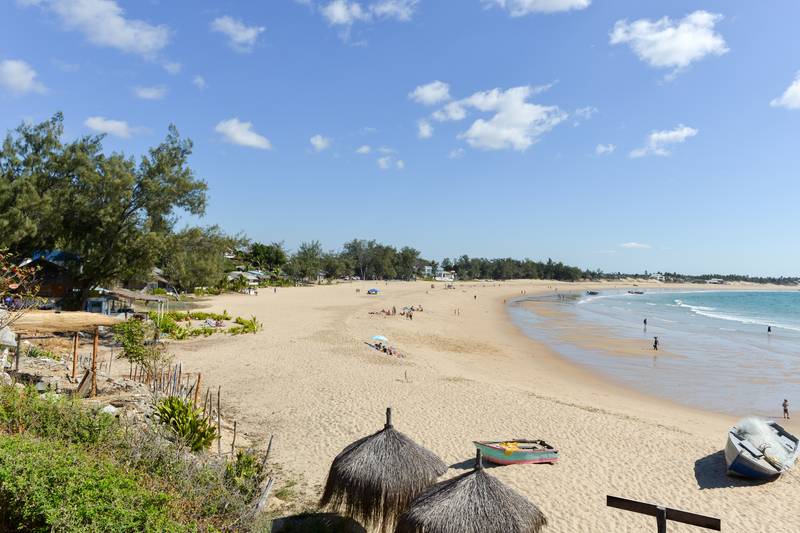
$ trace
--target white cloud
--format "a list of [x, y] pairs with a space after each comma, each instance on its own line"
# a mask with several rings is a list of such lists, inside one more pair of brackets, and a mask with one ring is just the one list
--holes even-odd
[[310, 142], [312, 146], [315, 151], [320, 152], [330, 147], [332, 141], [330, 138], [322, 136], [321, 134], [316, 134], [310, 138]]
[[12, 59], [0, 61], [0, 86], [12, 93], [16, 95], [20, 95], [32, 92], [37, 93], [44, 93], [47, 89], [42, 83], [37, 80], [37, 72], [29, 65], [25, 61]]
[[368, 145], [361, 145], [356, 151], [357, 154], [365, 155], [370, 153], [372, 148]]
[[458, 159], [462, 158], [465, 154], [465, 150], [462, 148], [457, 148], [452, 150], [451, 150], [448, 156], [451, 159]]
[[395, 19], [401, 21], [410, 21], [419, 0], [382, 0], [371, 5], [370, 11], [378, 18]]
[[701, 59], [710, 54], [721, 56], [729, 51], [723, 36], [715, 31], [715, 24], [724, 18], [721, 15], [698, 10], [677, 21], [672, 21], [668, 16], [655, 21], [641, 19], [631, 22], [624, 20], [617, 21], [610, 35], [610, 44], [628, 44], [640, 59], [654, 67], [675, 69], [668, 77], [673, 77], [692, 63]]
[[178, 62], [166, 61], [161, 65], [165, 71], [172, 75], [176, 75], [180, 73], [182, 69], [182, 64]]
[[644, 147], [634, 150], [630, 153], [630, 157], [637, 158], [649, 155], [670, 156], [669, 145], [684, 143], [688, 138], [694, 137], [698, 133], [697, 129], [680, 124], [675, 128], [671, 130], [652, 131], [648, 136], [646, 145]]
[[113, 0], [43, 0], [36, 3], [56, 13], [68, 28], [77, 30], [84, 34], [88, 41], [98, 46], [109, 47], [125, 52], [132, 53], [148, 57], [154, 57], [169, 43], [170, 29], [164, 25], [154, 25], [141, 20], [125, 18], [124, 10]]
[[495, 113], [488, 120], [481, 118], [475, 120], [469, 128], [458, 136], [473, 147], [489, 150], [511, 149], [523, 151], [539, 140], [541, 136], [566, 119], [568, 115], [556, 106], [544, 106], [528, 102], [528, 98], [545, 89], [540, 87], [522, 86], [503, 90], [496, 88], [488, 91], [478, 92], [464, 99], [449, 103], [433, 114], [434, 118], [441, 121], [455, 121], [464, 119], [468, 113], [468, 108], [483, 112]]
[[202, 90], [206, 88], [207, 84], [205, 80], [202, 76], [198, 75], [195, 75], [192, 80], [193, 85], [199, 89]]
[[595, 154], [600, 156], [605, 155], [610, 155], [615, 151], [616, 147], [614, 144], [598, 144], [595, 149]]
[[346, 0], [334, 0], [320, 9], [323, 15], [331, 25], [349, 26], [358, 21], [365, 21], [370, 19], [370, 15], [368, 11], [361, 7], [360, 3], [354, 2], [350, 2]]
[[227, 36], [229, 40], [228, 44], [236, 51], [242, 53], [251, 52], [255, 45], [260, 34], [265, 31], [265, 28], [260, 26], [248, 26], [241, 21], [232, 17], [226, 15], [213, 20], [211, 24], [212, 31], [218, 32]]
[[[356, 1], [344, 0], [332, 0], [320, 7], [320, 12], [330, 25], [340, 28], [340, 36], [343, 40], [348, 41], [354, 24], [359, 23], [370, 23], [380, 20], [387, 20], [391, 19], [403, 22], [411, 21], [419, 0], [379, 0], [366, 5]], [[356, 44], [365, 44], [364, 40]]]
[[403, 160], [398, 160], [397, 159], [396, 164], [397, 169], [402, 170], [405, 168], [405, 164]]
[[410, 92], [408, 96], [409, 98], [418, 103], [425, 105], [432, 105], [440, 103], [450, 99], [449, 88], [449, 84], [437, 80], [425, 85], [417, 86], [414, 91]]
[[591, 0], [482, 0], [487, 7], [498, 6], [508, 11], [514, 17], [519, 17], [534, 13], [552, 13], [573, 10], [579, 10], [587, 8], [591, 4]]
[[269, 140], [265, 137], [255, 132], [251, 122], [243, 122], [236, 118], [232, 118], [220, 122], [215, 126], [215, 131], [223, 135], [224, 139], [230, 143], [253, 148], [270, 150], [272, 146]]
[[773, 107], [783, 107], [789, 109], [800, 109], [800, 73], [798, 73], [793, 82], [784, 92], [780, 97], [774, 99], [769, 103]]
[[627, 242], [619, 245], [620, 247], [628, 249], [650, 249], [651, 247], [650, 245], [636, 242]]
[[134, 93], [137, 97], [141, 99], [152, 100], [158, 100], [162, 99], [166, 96], [167, 92], [167, 88], [163, 86], [153, 86], [149, 87], [134, 87]]
[[430, 123], [426, 120], [423, 119], [418, 121], [417, 125], [418, 127], [418, 137], [421, 139], [426, 139], [432, 137], [433, 133], [433, 128]]
[[112, 135], [123, 138], [129, 138], [132, 134], [137, 133], [140, 129], [130, 127], [126, 121], [109, 119], [101, 116], [93, 116], [86, 119], [84, 123], [87, 127], [96, 132]]
[[595, 114], [599, 112], [598, 108], [591, 106], [581, 108], [577, 109], [572, 113], [576, 120], [573, 122], [576, 126], [580, 124], [581, 121], [586, 121], [592, 118]]
[[377, 149], [379, 153], [388, 154], [395, 154], [396, 150], [390, 147], [382, 146]]
[[447, 104], [443, 107], [433, 113], [432, 117], [438, 121], [458, 121], [464, 119], [467, 114], [466, 110], [462, 101], [455, 101]]
[[378, 165], [381, 170], [387, 170], [389, 167], [391, 163], [392, 159], [390, 156], [386, 156], [378, 159], [377, 162]]

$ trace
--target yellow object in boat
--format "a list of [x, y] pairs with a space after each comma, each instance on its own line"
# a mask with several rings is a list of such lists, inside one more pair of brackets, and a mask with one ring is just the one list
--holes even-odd
[[500, 443], [500, 447], [502, 447], [505, 455], [511, 455], [515, 452], [520, 451], [520, 449], [517, 442], [504, 442]]

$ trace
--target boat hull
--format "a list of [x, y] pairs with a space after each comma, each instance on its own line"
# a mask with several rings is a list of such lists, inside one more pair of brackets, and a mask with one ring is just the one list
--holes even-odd
[[551, 464], [558, 461], [558, 450], [553, 448], [538, 450], [522, 450], [507, 451], [498, 445], [493, 443], [476, 442], [473, 443], [482, 453], [483, 458], [490, 462], [501, 465], [526, 464], [537, 464], [542, 463]]
[[[764, 480], [773, 479], [779, 476], [793, 466], [794, 458], [781, 468], [777, 468], [770, 463], [764, 454], [750, 443], [737, 436], [734, 428], [729, 432], [724, 453], [727, 466], [727, 474], [746, 478]], [[787, 433], [778, 424], [768, 423], [780, 435], [786, 435], [788, 440], [795, 443], [795, 457], [797, 453], [797, 439]]]

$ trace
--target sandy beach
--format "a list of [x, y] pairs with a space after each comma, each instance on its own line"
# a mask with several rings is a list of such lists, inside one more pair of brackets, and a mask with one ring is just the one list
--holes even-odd
[[[206, 300], [208, 309], [259, 318], [265, 328], [256, 335], [214, 337], [171, 344], [171, 351], [192, 371], [202, 371], [207, 386], [223, 386], [223, 410], [240, 423], [250, 441], [262, 443], [275, 434], [274, 459], [287, 479], [296, 480], [303, 502], [317, 499], [332, 459], [347, 444], [382, 427], [384, 408], [392, 405], [396, 427], [443, 458], [451, 466], [448, 477], [469, 469], [474, 452], [473, 440], [529, 437], [546, 440], [560, 449], [561, 459], [557, 465], [526, 465], [492, 468], [490, 472], [538, 504], [550, 521], [547, 532], [655, 531], [654, 519], [605, 507], [606, 494], [653, 502], [722, 518], [724, 531], [800, 531], [796, 497], [800, 482], [793, 472], [771, 483], [757, 485], [727, 477], [722, 453], [727, 429], [737, 420], [728, 416], [689, 408], [635, 392], [565, 360], [524, 335], [510, 320], [504, 302], [523, 293], [581, 290], [609, 285], [521, 281], [498, 283], [456, 283], [456, 290], [447, 290], [442, 283], [364, 282], [297, 288], [262, 289], [257, 296], [225, 295]], [[406, 356], [400, 360], [375, 351], [365, 343], [376, 334], [384, 335]], [[369, 312], [414, 304], [425, 308], [411, 319], [374, 315]], [[698, 531], [688, 526], [669, 524], [670, 532]], [[366, 289], [375, 285], [382, 292], [368, 297]]]

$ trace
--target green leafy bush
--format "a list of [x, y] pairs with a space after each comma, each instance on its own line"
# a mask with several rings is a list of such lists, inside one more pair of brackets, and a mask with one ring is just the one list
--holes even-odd
[[197, 452], [208, 448], [217, 436], [216, 429], [207, 418], [203, 417], [199, 410], [195, 409], [190, 401], [179, 397], [170, 396], [162, 399], [156, 406], [156, 413], [161, 423], [169, 428], [193, 451]]
[[225, 477], [226, 481], [247, 498], [252, 498], [256, 496], [260, 485], [264, 478], [263, 466], [262, 460], [254, 453], [248, 450], [238, 450], [234, 461], [230, 461], [226, 464]]
[[248, 320], [238, 316], [235, 321], [238, 326], [233, 326], [228, 329], [228, 332], [233, 335], [249, 333], [256, 333], [262, 328], [262, 324], [257, 320], [255, 316], [253, 316]]
[[122, 345], [123, 352], [122, 357], [136, 363], [142, 363], [146, 357], [148, 349], [145, 344], [147, 330], [143, 321], [136, 318], [132, 318], [113, 326], [114, 339]]
[[4, 531], [61, 532], [87, 532], [104, 531], [127, 532], [156, 531], [187, 531], [192, 530], [171, 518], [172, 497], [166, 493], [142, 487], [139, 479], [106, 459], [93, 456], [77, 446], [22, 436], [1, 436], [0, 441], [0, 529]]
[[8, 386], [3, 386], [0, 390], [0, 430], [7, 433], [31, 433], [37, 436], [56, 439], [79, 444], [100, 444], [110, 441], [118, 430], [118, 424], [113, 416], [87, 409], [76, 401], [62, 397], [40, 397], [38, 392], [31, 387], [21, 390]]
[[56, 360], [60, 360], [60, 357], [52, 351], [40, 347], [35, 345], [31, 345], [27, 352], [27, 357], [40, 358], [47, 358]]

